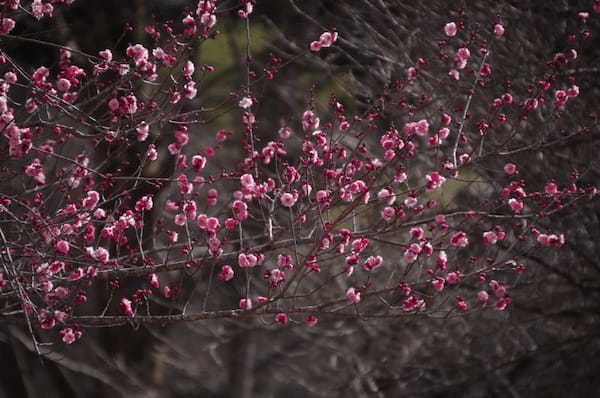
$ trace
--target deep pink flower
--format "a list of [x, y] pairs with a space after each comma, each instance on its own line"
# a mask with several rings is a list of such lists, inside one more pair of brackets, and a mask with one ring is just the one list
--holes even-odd
[[505, 30], [502, 24], [497, 24], [494, 26], [493, 33], [496, 38], [498, 38], [502, 37], [505, 31]]
[[459, 59], [463, 61], [465, 61], [469, 59], [471, 54], [469, 49], [464, 47], [462, 47], [458, 49], [456, 54]]
[[275, 315], [275, 322], [281, 325], [287, 325], [289, 321], [289, 318], [287, 314], [283, 313], [279, 313]]
[[136, 203], [134, 207], [136, 211], [140, 212], [146, 210], [151, 210], [153, 207], [153, 202], [152, 195], [146, 195], [139, 199]]
[[363, 264], [363, 268], [367, 271], [371, 272], [378, 268], [382, 265], [384, 259], [380, 256], [369, 256]]
[[483, 233], [483, 239], [485, 244], [487, 244], [492, 245], [496, 243], [498, 239], [496, 232], [492, 231], [488, 231]]
[[450, 243], [453, 246], [462, 247], [466, 247], [469, 243], [468, 237], [467, 237], [466, 233], [462, 231], [457, 231], [459, 232], [454, 233], [451, 238]]
[[446, 178], [442, 176], [439, 172], [434, 171], [426, 175], [427, 184], [426, 185], [426, 189], [429, 190], [434, 190], [439, 188], [443, 185], [446, 180]]
[[62, 254], [66, 254], [69, 252], [70, 248], [69, 242], [65, 240], [59, 240], [55, 245], [55, 249], [58, 253]]
[[133, 317], [134, 316], [134, 312], [132, 308], [132, 301], [126, 298], [122, 298], [120, 301], [120, 309], [123, 314], [129, 317]]
[[477, 297], [482, 306], [487, 304], [489, 298], [489, 294], [486, 291], [482, 290], [477, 293]]
[[513, 198], [512, 198], [508, 200], [508, 204], [515, 213], [520, 213], [524, 206], [523, 201]]
[[66, 329], [62, 329], [59, 333], [62, 337], [62, 341], [67, 344], [71, 344], [77, 340], [79, 338], [80, 338], [82, 333], [79, 331], [74, 330], [71, 328], [64, 328]]
[[280, 200], [282, 205], [289, 208], [293, 206], [296, 203], [297, 199], [297, 194], [295, 195], [286, 192], [281, 195]]

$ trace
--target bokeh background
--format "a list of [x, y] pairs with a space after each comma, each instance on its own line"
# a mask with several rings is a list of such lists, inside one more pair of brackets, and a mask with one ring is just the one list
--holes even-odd
[[[26, 329], [4, 324], [0, 325], [0, 397], [242, 397], [566, 397], [594, 397], [600, 390], [597, 374], [600, 350], [600, 243], [599, 205], [594, 200], [548, 218], [548, 227], [566, 233], [568, 245], [559, 251], [528, 252], [527, 270], [511, 292], [513, 303], [508, 311], [472, 312], [460, 317], [435, 318], [418, 316], [376, 320], [322, 319], [317, 328], [271, 326], [261, 320], [207, 321], [160, 326], [126, 326], [86, 331], [86, 338], [72, 346], [55, 345], [43, 359], [36, 355]], [[531, 114], [529, 126], [520, 130], [518, 123], [509, 127], [516, 147], [569, 135], [563, 143], [546, 147], [541, 145], [516, 153], [510, 160], [522, 165], [520, 178], [538, 189], [550, 176], [563, 175], [562, 185], [568, 184], [573, 172], [581, 184], [597, 184], [599, 143], [597, 119], [600, 94], [600, 15], [591, 12], [592, 0], [465, 1], [410, 1], [392, 0], [328, 1], [258, 0], [251, 22], [251, 50], [257, 71], [266, 66], [270, 53], [288, 62], [274, 82], [266, 81], [253, 87], [259, 103], [256, 111], [261, 134], [274, 137], [279, 127], [298, 115], [311, 103], [324, 110], [332, 93], [352, 112], [360, 113], [379, 105], [378, 98], [390, 96], [391, 84], [421, 57], [431, 60], [430, 75], [407, 102], [417, 103], [423, 92], [438, 99], [419, 111], [434, 118], [440, 107], [455, 108], [455, 87], [445, 84], [445, 70], [436, 64], [444, 23], [454, 20], [485, 29], [498, 20], [507, 27], [506, 40], [494, 45], [492, 56], [496, 84], [473, 100], [473, 113], [485, 114], [492, 99], [504, 90], [508, 80], [516, 92], [544, 73], [546, 61], [571, 46], [566, 36], [590, 31], [590, 39], [578, 42], [579, 62], [556, 79], [576, 78], [582, 94], [575, 108], [549, 120], [545, 114]], [[55, 18], [38, 23], [23, 12], [15, 35], [59, 43], [91, 54], [108, 47], [116, 53], [137, 42], [150, 46], [142, 29], [155, 21], [178, 20], [196, 5], [189, 1], [147, 0], [77, 0], [70, 8], [57, 10]], [[246, 22], [236, 16], [238, 1], [220, 1], [219, 37], [197, 48], [196, 61], [217, 67], [199, 84], [199, 97], [188, 108], [217, 105], [245, 81]], [[1, 40], [2, 48], [28, 70], [58, 62], [57, 51], [32, 43]], [[467, 209], [487, 188], [465, 182], [455, 186], [447, 202]], [[329, 28], [338, 30], [341, 38], [336, 46], [317, 55], [305, 56], [307, 43]], [[507, 159], [491, 156], [473, 168], [473, 177], [495, 182]], [[237, 113], [219, 110], [208, 125], [194, 127], [194, 134], [207, 134], [221, 128], [236, 128]], [[405, 109], [390, 105], [382, 111], [382, 124], [409, 120]], [[235, 290], [219, 292], [220, 300], [235, 302], [239, 296]], [[240, 159], [236, 140], [230, 141], [231, 157], [223, 166]], [[173, 166], [167, 161], [147, 173], [160, 176]], [[586, 10], [592, 14], [584, 26], [576, 14]], [[590, 132], [574, 138], [569, 134], [586, 126]], [[419, 159], [425, 171], [433, 164], [431, 159]]]

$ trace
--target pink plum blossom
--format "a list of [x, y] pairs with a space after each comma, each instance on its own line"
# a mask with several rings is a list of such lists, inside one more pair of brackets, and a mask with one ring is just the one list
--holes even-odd
[[353, 303], [357, 303], [361, 301], [361, 293], [354, 288], [355, 287], [351, 287], [346, 291], [346, 295], [347, 299]]
[[444, 30], [445, 34], [449, 37], [453, 37], [456, 35], [457, 31], [457, 26], [455, 22], [449, 22], [444, 26]]

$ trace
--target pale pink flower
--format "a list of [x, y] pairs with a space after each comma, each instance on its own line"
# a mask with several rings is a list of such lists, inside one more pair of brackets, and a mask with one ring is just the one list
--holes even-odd
[[241, 309], [248, 310], [252, 309], [252, 300], [248, 298], [244, 298], [239, 300], [239, 306]]
[[195, 67], [193, 62], [189, 60], [187, 60], [183, 68], [183, 73], [185, 77], [191, 78], [195, 70]]
[[149, 134], [149, 126], [146, 122], [142, 122], [141, 124], [136, 127], [136, 133], [137, 133], [136, 137], [137, 141], [138, 141], [142, 142], [146, 140]]
[[319, 41], [321, 43], [321, 47], [330, 47], [336, 40], [337, 42], [338, 34], [337, 32], [325, 32], [321, 34]]
[[426, 189], [429, 190], [434, 190], [439, 188], [443, 185], [446, 180], [446, 178], [442, 176], [439, 172], [434, 171], [426, 175], [427, 184], [426, 185]]
[[98, 192], [92, 190], [87, 192], [87, 196], [86, 197], [83, 201], [83, 207], [88, 210], [93, 210], [96, 206], [100, 200], [100, 196]]
[[482, 290], [477, 293], [477, 297], [481, 305], [486, 305], [489, 299], [489, 295], [486, 291]]
[[544, 246], [556, 247], [560, 247], [565, 244], [565, 239], [564, 234], [559, 235], [553, 234], [549, 235], [545, 234], [539, 234], [537, 238], [538, 243], [539, 243]]
[[238, 265], [242, 268], [250, 268], [256, 266], [258, 261], [257, 257], [253, 254], [249, 254], [241, 253], [238, 256]]
[[57, 81], [56, 85], [59, 90], [64, 92], [65, 91], [69, 90], [71, 87], [71, 83], [69, 80], [62, 78]]
[[69, 252], [70, 248], [69, 242], [65, 240], [59, 240], [55, 245], [55, 249], [58, 253], [62, 254], [66, 254]]
[[243, 97], [239, 102], [239, 106], [244, 109], [246, 109], [250, 108], [253, 104], [253, 102], [251, 98], [247, 97]]
[[280, 285], [281, 283], [285, 281], [286, 277], [286, 276], [285, 272], [279, 269], [273, 269], [265, 274], [267, 278], [267, 275], [272, 287], [276, 287]]
[[417, 73], [417, 69], [413, 67], [409, 67], [407, 71], [407, 80], [410, 81], [414, 80], [416, 77]]
[[567, 90], [567, 94], [566, 92], [567, 97], [571, 98], [576, 97], [579, 95], [579, 87], [575, 85], [573, 85], [573, 86], [568, 89]]
[[454, 37], [457, 33], [457, 26], [455, 22], [449, 22], [444, 26], [444, 30], [445, 34], [449, 37]]
[[148, 59], [149, 54], [147, 49], [143, 46], [141, 44], [138, 44], [130, 46], [126, 49], [126, 54], [136, 62], [136, 64], [140, 63], [140, 61], [144, 61]]
[[62, 341], [67, 344], [71, 344], [77, 340], [81, 335], [81, 332], [73, 330], [72, 328], [64, 328], [66, 329], [62, 329], [59, 333], [62, 337]]
[[327, 190], [318, 190], [316, 194], [316, 198], [317, 202], [321, 203], [326, 202], [329, 196], [329, 191]]
[[361, 301], [361, 293], [354, 288], [355, 287], [350, 287], [346, 292], [346, 296], [348, 300], [354, 303], [357, 303]]
[[396, 212], [394, 208], [390, 206], [387, 206], [381, 210], [381, 217], [386, 221], [392, 221], [395, 216]]
[[329, 47], [336, 41], [338, 37], [338, 33], [336, 32], [326, 32], [322, 33], [318, 41], [315, 41], [311, 42], [310, 46], [310, 50], [314, 52], [318, 52], [321, 48], [325, 47]]
[[113, 55], [111, 50], [110, 49], [106, 49], [104, 50], [103, 50], [98, 53], [100, 57], [104, 59], [107, 62], [111, 62], [113, 58]]
[[405, 200], [404, 203], [406, 207], [411, 208], [415, 207], [417, 205], [418, 201], [416, 197], [412, 196], [408, 196]]
[[457, 297], [457, 299], [455, 303], [456, 308], [461, 311], [465, 311], [468, 310], [469, 306], [468, 305], [462, 297]]
[[493, 33], [496, 38], [498, 38], [502, 37], [505, 31], [504, 27], [500, 24], [496, 24], [494, 27]]
[[181, 226], [185, 225], [186, 221], [187, 218], [186, 218], [185, 214], [180, 213], [176, 215], [175, 214], [174, 221], [175, 225]]
[[496, 243], [498, 239], [496, 232], [492, 231], [488, 231], [483, 233], [483, 239], [485, 244], [487, 244], [492, 245]]
[[460, 282], [460, 274], [457, 272], [451, 272], [447, 274], [446, 278], [446, 282], [447, 282], [450, 284], [456, 284]]
[[147, 158], [152, 161], [154, 161], [158, 159], [158, 152], [154, 144], [150, 144], [148, 147], [146, 154]]
[[132, 301], [126, 298], [122, 298], [120, 301], [120, 309], [122, 313], [129, 317], [133, 317], [134, 316], [134, 312], [132, 308]]
[[469, 59], [471, 54], [470, 55], [470, 51], [468, 48], [462, 47], [457, 50], [457, 54], [456, 54], [459, 59], [465, 61]]
[[417, 135], [422, 136], [427, 135], [429, 131], [429, 124], [427, 120], [423, 119], [424, 120], [419, 120], [415, 125], [415, 131]]
[[109, 252], [106, 248], [102, 247], [99, 247], [94, 250], [93, 254], [93, 258], [103, 263], [107, 263], [109, 259]]
[[378, 200], [385, 202], [386, 202], [387, 205], [391, 205], [395, 202], [396, 198], [396, 197], [395, 193], [391, 190], [387, 188], [383, 188], [378, 192], [377, 196]]
[[196, 83], [193, 81], [188, 81], [184, 86], [183, 90], [185, 98], [190, 99], [192, 99], [196, 97], [197, 93]]
[[297, 199], [297, 195], [293, 195], [292, 193], [287, 193], [282, 194], [280, 198], [281, 204], [286, 207], [291, 208], [296, 203]]
[[404, 251], [403, 256], [405, 262], [409, 264], [415, 262], [418, 257], [421, 251], [421, 246], [415, 243], [413, 243]]

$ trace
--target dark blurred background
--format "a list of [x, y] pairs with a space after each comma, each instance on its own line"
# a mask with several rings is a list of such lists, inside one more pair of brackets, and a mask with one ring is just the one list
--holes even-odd
[[[0, 397], [56, 398], [79, 397], [371, 397], [593, 397], [600, 393], [597, 371], [600, 361], [600, 251], [599, 204], [592, 202], [549, 218], [547, 226], [567, 234], [566, 250], [528, 253], [528, 271], [512, 292], [513, 304], [508, 311], [475, 312], [452, 318], [403, 317], [395, 320], [351, 320], [323, 319], [316, 328], [268, 326], [259, 321], [204, 321], [166, 326], [125, 326], [112, 329], [86, 330], [86, 337], [73, 346], [55, 345], [43, 359], [35, 353], [27, 331], [13, 325], [0, 325]], [[324, 108], [332, 92], [353, 112], [363, 112], [389, 93], [394, 80], [402, 78], [419, 56], [431, 60], [431, 75], [447, 73], [436, 64], [443, 27], [448, 20], [488, 29], [496, 19], [506, 25], [506, 39], [494, 45], [491, 60], [497, 82], [473, 102], [473, 113], [484, 113], [492, 99], [506, 90], [502, 83], [510, 81], [514, 91], [526, 91], [528, 82], [543, 74], [545, 62], [570, 46], [566, 35], [590, 31], [591, 38], [578, 43], [580, 61], [561, 78], [575, 77], [582, 93], [572, 111], [550, 121], [542, 115], [529, 115], [538, 129], [513, 127], [515, 146], [587, 127], [591, 132], [556, 146], [520, 152], [510, 160], [531, 166], [521, 169], [521, 177], [531, 186], [540, 185], [550, 175], [568, 175], [567, 171], [579, 171], [581, 183], [597, 184], [599, 147], [597, 119], [600, 75], [599, 16], [591, 11], [591, 0], [457, 1], [406, 1], [394, 0], [324, 1], [258, 0], [252, 20], [252, 52], [257, 70], [264, 66], [270, 53], [294, 62], [282, 69], [276, 81], [257, 85], [259, 130], [273, 137], [281, 123], [305, 110], [312, 91], [318, 107]], [[38, 23], [23, 13], [14, 34], [59, 43], [91, 54], [108, 47], [116, 54], [135, 42], [150, 46], [142, 32], [146, 25], [170, 19], [178, 20], [196, 5], [189, 1], [145, 0], [77, 0], [69, 9], [57, 9], [55, 18]], [[218, 69], [199, 85], [199, 98], [190, 107], [217, 104], [242, 82], [244, 69], [245, 25], [235, 14], [238, 1], [220, 1], [219, 37], [199, 48], [195, 59]], [[57, 51], [31, 43], [3, 41], [1, 46], [28, 70], [58, 62]], [[341, 38], [336, 46], [317, 55], [295, 58], [323, 31], [336, 28]], [[478, 177], [494, 179], [506, 160], [491, 156], [477, 168]], [[432, 83], [417, 89], [443, 99], [453, 98], [450, 86]], [[460, 189], [453, 200], [465, 208], [478, 198], [477, 188]], [[384, 110], [381, 123], [408, 120], [406, 110], [391, 106]], [[228, 128], [236, 121], [227, 112], [214, 121], [211, 128]], [[457, 105], [430, 102], [431, 114]], [[586, 10], [592, 14], [584, 26], [576, 14]], [[235, 301], [237, 295], [224, 291], [222, 299]]]

